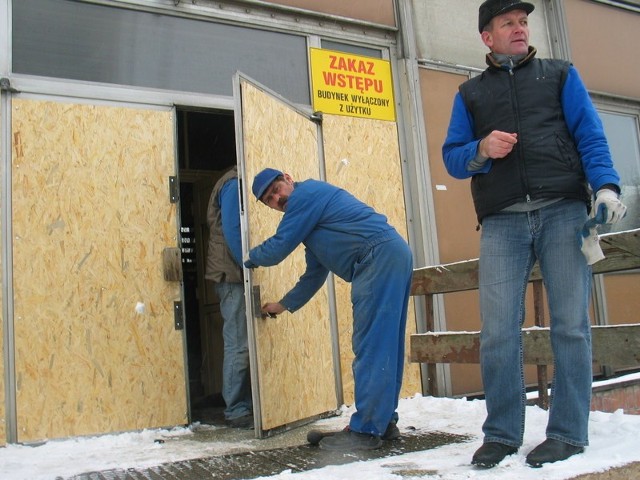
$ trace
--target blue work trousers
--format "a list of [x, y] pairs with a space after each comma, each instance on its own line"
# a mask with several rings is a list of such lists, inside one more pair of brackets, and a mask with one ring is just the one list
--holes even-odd
[[352, 346], [355, 357], [352, 365], [355, 387], [355, 400], [356, 410], [350, 420], [350, 430], [379, 436], [383, 435], [389, 423], [397, 420], [397, 409], [404, 370], [405, 336], [408, 302], [413, 269], [411, 252], [406, 241], [395, 232], [385, 232], [380, 243], [374, 243], [363, 255], [355, 266], [352, 281], [351, 297], [353, 306], [353, 325]]
[[522, 446], [525, 418], [525, 385], [523, 369], [521, 329], [525, 314], [525, 294], [530, 273], [537, 258], [541, 269], [550, 313], [551, 344], [554, 356], [554, 370], [546, 437], [578, 446], [588, 445], [588, 421], [590, 409], [592, 377], [591, 331], [588, 309], [591, 284], [591, 270], [580, 250], [578, 234], [588, 217], [584, 202], [575, 200], [562, 200], [548, 206], [529, 212], [504, 212], [488, 216], [483, 220], [479, 266], [479, 287], [482, 325], [481, 336], [481, 368], [488, 414], [483, 426], [484, 442], [498, 442], [515, 447]]
[[220, 300], [220, 308], [223, 319], [223, 338], [224, 346], [222, 395], [226, 405], [224, 413], [226, 419], [232, 419], [246, 415], [252, 412], [252, 400], [250, 378], [250, 372], [244, 287], [243, 283], [233, 283], [224, 282], [216, 284], [216, 291]]

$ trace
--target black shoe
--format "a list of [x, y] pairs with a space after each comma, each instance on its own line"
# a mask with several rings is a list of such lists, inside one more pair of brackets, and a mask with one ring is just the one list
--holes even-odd
[[388, 425], [384, 433], [381, 438], [386, 441], [390, 441], [398, 439], [401, 436], [399, 428], [397, 426], [396, 422], [392, 421]]
[[237, 417], [230, 419], [226, 419], [226, 423], [229, 427], [243, 429], [254, 429], [254, 419], [253, 414], [248, 414], [243, 416]]
[[345, 429], [332, 435], [323, 437], [319, 444], [321, 449], [341, 451], [345, 452], [359, 450], [373, 450], [381, 447], [383, 443], [381, 437], [360, 433]]
[[532, 467], [537, 468], [541, 467], [546, 463], [551, 463], [564, 460], [576, 454], [584, 452], [584, 447], [572, 445], [558, 440], [548, 438], [529, 453], [526, 458], [526, 463]]
[[507, 456], [516, 453], [518, 449], [508, 445], [496, 442], [486, 442], [474, 453], [471, 464], [481, 468], [492, 468], [502, 461]]

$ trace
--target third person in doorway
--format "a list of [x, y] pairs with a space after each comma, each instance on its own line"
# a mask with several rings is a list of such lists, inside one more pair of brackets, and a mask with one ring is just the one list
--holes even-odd
[[480, 5], [478, 27], [483, 42], [490, 50], [486, 57], [488, 68], [481, 74], [463, 83], [455, 97], [443, 155], [448, 172], [457, 179], [471, 178], [471, 190], [478, 221], [482, 227], [480, 243], [479, 282], [481, 317], [481, 372], [486, 398], [487, 416], [483, 425], [484, 443], [473, 455], [472, 464], [482, 468], [492, 468], [508, 455], [514, 454], [523, 443], [526, 399], [522, 355], [521, 329], [524, 319], [525, 292], [532, 267], [538, 260], [547, 294], [554, 362], [551, 401], [545, 441], [528, 453], [525, 461], [532, 467], [563, 460], [582, 452], [587, 443], [592, 377], [591, 331], [588, 313], [592, 272], [580, 248], [579, 235], [591, 208], [591, 192], [595, 193], [594, 210], [602, 215], [607, 224], [624, 217], [626, 209], [619, 199], [619, 177], [614, 167], [601, 122], [576, 69], [567, 61], [536, 58], [536, 49], [529, 45], [528, 15], [534, 10], [534, 4], [509, 0], [488, 0]]
[[255, 177], [252, 189], [256, 198], [268, 206], [284, 213], [275, 234], [251, 250], [245, 260], [245, 266], [251, 268], [278, 265], [302, 243], [305, 247], [306, 270], [291, 290], [276, 303], [267, 303], [262, 308], [264, 314], [280, 314], [286, 310], [292, 313], [304, 306], [324, 284], [330, 271], [351, 284], [353, 319], [352, 347], [355, 357], [352, 365], [355, 387], [355, 411], [346, 430], [320, 440], [320, 448], [343, 451], [379, 448], [384, 440], [399, 438], [397, 409], [403, 376], [407, 311], [413, 269], [411, 252], [407, 243], [387, 221], [386, 217], [342, 189], [325, 182], [311, 179], [295, 183], [291, 175], [267, 167]]
[[247, 327], [243, 276], [239, 197], [237, 168], [233, 167], [218, 180], [211, 193], [207, 213], [207, 221], [210, 231], [205, 278], [214, 282], [216, 291], [220, 301], [220, 309], [223, 320], [223, 336], [224, 348], [222, 377], [222, 395], [226, 405], [224, 413], [227, 424], [232, 427], [241, 428], [252, 428], [254, 424], [252, 408]]

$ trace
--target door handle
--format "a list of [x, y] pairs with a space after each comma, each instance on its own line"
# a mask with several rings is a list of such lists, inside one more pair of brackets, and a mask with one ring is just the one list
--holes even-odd
[[262, 314], [261, 308], [262, 304], [261, 299], [261, 291], [259, 285], [254, 285], [252, 288], [252, 301], [254, 316], [256, 318], [276, 318], [278, 315], [271, 313], [266, 314]]

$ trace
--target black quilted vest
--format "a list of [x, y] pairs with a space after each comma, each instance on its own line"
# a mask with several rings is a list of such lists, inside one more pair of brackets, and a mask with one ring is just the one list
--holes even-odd
[[565, 61], [533, 58], [536, 51], [532, 49], [530, 54], [510, 72], [488, 62], [489, 66], [482, 74], [463, 83], [459, 90], [466, 105], [474, 120], [476, 138], [483, 138], [494, 130], [518, 133], [518, 142], [512, 152], [503, 159], [493, 161], [493, 166], [488, 173], [475, 175], [471, 182], [472, 195], [479, 223], [487, 215], [497, 212], [515, 203], [540, 199], [563, 198], [573, 198], [589, 201], [588, 187], [578, 151], [566, 125], [559, 96], [571, 63]]

